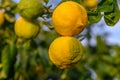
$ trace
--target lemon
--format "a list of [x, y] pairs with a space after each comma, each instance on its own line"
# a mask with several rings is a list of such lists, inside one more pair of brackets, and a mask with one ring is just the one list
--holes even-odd
[[85, 6], [91, 9], [96, 7], [98, 4], [98, 0], [84, 0], [84, 2]]
[[0, 11], [0, 28], [4, 22], [4, 15], [2, 11]]
[[65, 36], [67, 37], [63, 36], [65, 37], [59, 37], [52, 42], [49, 48], [49, 55], [50, 59], [55, 65], [61, 69], [64, 69], [69, 68], [73, 66], [80, 60], [83, 53], [82, 49], [82, 45], [79, 40], [76, 39], [76, 38]]
[[40, 16], [44, 13], [44, 8], [41, 3], [40, 0], [20, 0], [20, 1], [17, 8], [18, 8], [19, 14], [23, 17], [29, 20], [31, 20], [35, 19]]
[[16, 21], [14, 29], [17, 36], [24, 38], [32, 38], [36, 36], [38, 34], [39, 30], [39, 25], [35, 23], [31, 22], [30, 22], [27, 20], [21, 17]]
[[86, 26], [88, 22], [88, 19], [86, 9], [81, 5], [75, 2], [71, 1], [68, 1], [64, 2], [57, 6], [53, 12], [52, 17], [52, 22], [54, 27], [56, 31], [57, 32], [61, 35], [66, 36], [73, 36], [78, 34], [83, 31], [83, 30]]

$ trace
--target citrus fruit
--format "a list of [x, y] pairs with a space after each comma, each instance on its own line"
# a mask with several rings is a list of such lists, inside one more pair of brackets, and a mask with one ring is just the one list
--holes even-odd
[[52, 42], [49, 48], [49, 56], [51, 61], [58, 67], [62, 69], [64, 69], [69, 68], [73, 66], [81, 59], [82, 53], [82, 45], [79, 40], [76, 40], [78, 39], [71, 37], [66, 36], [62, 37], [59, 37]]
[[61, 35], [66, 36], [73, 36], [78, 34], [83, 31], [84, 28], [86, 27], [88, 20], [86, 9], [81, 5], [75, 2], [71, 1], [67, 1], [65, 2], [64, 2], [57, 6], [53, 12], [52, 17], [52, 22], [54, 27], [56, 31], [57, 32]]
[[44, 13], [44, 9], [40, 1], [41, 0], [20, 0], [19, 4], [18, 5], [18, 10], [20, 15], [25, 18], [29, 20], [31, 20], [35, 19], [39, 16], [40, 16]]
[[4, 15], [2, 11], [0, 11], [0, 28], [4, 22]]
[[96, 7], [98, 4], [98, 0], [84, 0], [84, 3], [86, 7], [91, 8], [91, 9]]
[[27, 38], [32, 38], [36, 36], [39, 31], [39, 25], [36, 23], [31, 22], [21, 17], [16, 21], [15, 26], [16, 27], [14, 27], [16, 35], [20, 37]]

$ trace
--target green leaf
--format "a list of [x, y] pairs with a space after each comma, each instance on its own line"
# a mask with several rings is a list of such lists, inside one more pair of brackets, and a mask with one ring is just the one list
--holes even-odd
[[120, 12], [117, 4], [117, 0], [115, 0], [113, 3], [113, 10], [110, 12], [105, 12], [104, 15], [104, 19], [107, 25], [109, 26], [113, 26], [119, 21], [120, 13], [119, 15]]
[[98, 10], [101, 12], [109, 12], [113, 10], [113, 2], [115, 1], [111, 0], [101, 0], [101, 1], [98, 5]]
[[108, 52], [108, 47], [106, 45], [106, 41], [104, 39], [103, 40], [101, 36], [96, 36], [97, 45], [96, 43], [97, 52], [101, 54], [102, 53], [103, 54], [107, 54]]
[[9, 44], [11, 45], [6, 45], [3, 50], [2, 52], [2, 56], [1, 60], [2, 64], [2, 70], [0, 75], [0, 79], [3, 78], [1, 79], [5, 79], [12, 76], [14, 73], [14, 64], [16, 60], [16, 56], [17, 52], [16, 46], [13, 44]]
[[7, 78], [7, 75], [9, 71], [9, 68], [10, 64], [9, 66], [10, 60], [9, 47], [10, 46], [5, 46], [2, 52], [2, 56], [1, 60], [2, 64], [2, 70], [0, 75], [0, 79]]
[[48, 0], [42, 0], [46, 3], [48, 3], [50, 1]]
[[88, 14], [89, 25], [94, 24], [92, 23], [96, 23], [100, 21], [102, 17], [101, 13], [99, 12], [93, 11], [95, 12], [89, 11]]

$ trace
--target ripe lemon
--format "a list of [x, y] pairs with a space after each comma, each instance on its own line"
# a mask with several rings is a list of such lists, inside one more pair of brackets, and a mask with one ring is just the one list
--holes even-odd
[[36, 36], [39, 31], [39, 25], [35, 23], [27, 21], [27, 20], [21, 17], [16, 21], [14, 29], [17, 36], [25, 38], [32, 38]]
[[0, 11], [0, 28], [4, 22], [4, 15], [2, 11]]
[[52, 17], [52, 22], [54, 27], [56, 31], [57, 32], [61, 35], [66, 36], [73, 36], [78, 34], [83, 31], [83, 30], [86, 26], [88, 22], [88, 19], [86, 9], [81, 5], [75, 2], [71, 1], [68, 1], [64, 2], [57, 6], [53, 12]]
[[98, 4], [98, 0], [84, 0], [84, 3], [86, 7], [91, 8], [91, 9], [96, 7]]
[[17, 8], [18, 8], [19, 14], [23, 17], [29, 20], [31, 20], [35, 19], [39, 16], [41, 16], [44, 12], [44, 7], [43, 7], [41, 2], [39, 1], [41, 0], [20, 0], [20, 1]]
[[83, 52], [82, 49], [82, 45], [79, 40], [76, 39], [72, 37], [70, 37], [66, 36], [68, 37], [59, 37], [52, 42], [49, 48], [49, 56], [51, 61], [58, 67], [62, 69], [69, 68], [76, 64], [81, 58]]

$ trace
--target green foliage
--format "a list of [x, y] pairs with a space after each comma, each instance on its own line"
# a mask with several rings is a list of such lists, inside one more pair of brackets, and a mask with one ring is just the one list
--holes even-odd
[[[117, 0], [98, 0], [99, 2], [97, 7], [92, 9], [90, 9], [86, 8], [88, 13], [89, 26], [90, 25], [96, 23], [100, 21], [103, 16], [104, 18], [104, 19], [107, 25], [110, 26], [114, 26], [119, 20], [120, 15], [120, 11], [118, 7], [118, 3]], [[84, 7], [83, 0], [62, 0], [63, 2], [66, 1], [74, 1], [79, 3], [83, 5]]]
[[90, 15], [88, 17], [89, 21], [89, 25], [96, 23], [100, 21], [102, 17], [101, 13], [97, 11], [88, 11], [88, 15]]
[[113, 5], [114, 1], [117, 1], [115, 0], [101, 0], [101, 1], [98, 5], [98, 10], [102, 12], [111, 12], [113, 9], [113, 7], [114, 3]]
[[113, 2], [113, 10], [109, 12], [105, 12], [104, 14], [104, 18], [107, 25], [110, 26], [114, 26], [119, 20], [119, 15], [120, 17], [118, 5], [116, 0]]
[[[119, 20], [119, 10], [117, 2], [117, 0], [101, 0], [98, 5], [96, 9], [94, 10], [96, 11], [91, 14], [90, 13], [88, 14], [89, 16], [90, 14], [89, 19], [90, 24], [96, 23], [96, 22], [100, 21], [102, 16], [103, 16], [105, 21], [108, 26], [114, 26]], [[97, 15], [96, 16], [92, 16], [91, 18], [91, 15]], [[89, 10], [88, 11], [89, 13]]]
[[9, 44], [11, 45], [6, 45], [3, 50], [1, 56], [2, 70], [0, 75], [0, 79], [5, 79], [9, 77], [9, 78], [12, 77], [13, 77], [14, 73], [14, 65], [16, 60], [17, 50], [16, 46], [13, 44]]
[[[84, 54], [80, 62], [78, 62], [76, 66], [70, 69], [62, 70], [58, 68], [49, 60], [48, 51], [49, 46], [54, 39], [59, 36], [54, 30], [51, 24], [51, 20], [50, 22], [51, 16], [53, 10], [49, 7], [45, 5], [44, 8], [46, 12], [43, 14], [45, 15], [37, 16], [39, 18], [38, 21], [40, 24], [40, 31], [37, 37], [33, 39], [28, 40], [20, 38], [17, 37], [14, 32], [14, 25], [16, 17], [17, 11], [17, 5], [19, 5], [11, 0], [0, 0], [0, 9], [4, 10], [4, 13], [5, 21], [1, 28], [0, 29], [0, 80], [51, 80], [101, 80], [114, 80], [115, 78], [120, 79], [120, 66], [119, 68], [120, 62], [120, 58], [119, 60], [120, 54], [120, 46], [107, 44], [106, 40], [107, 39], [102, 36], [97, 36], [95, 42], [96, 40], [96, 45], [94, 46], [91, 45], [90, 42], [92, 34], [91, 31], [92, 26], [86, 28], [87, 32], [86, 31], [87, 36], [85, 36], [88, 41], [88, 45], [87, 46], [83, 46], [84, 52]], [[103, 16], [106, 23], [106, 24], [110, 26], [114, 26], [118, 21], [120, 17], [120, 11], [117, 4], [117, 0], [101, 0], [98, 5], [97, 8], [93, 9], [87, 9], [89, 21], [89, 25], [91, 25], [100, 21]], [[81, 4], [82, 4], [82, 0], [72, 0]], [[48, 0], [39, 0], [46, 3], [46, 4], [50, 1]], [[64, 1], [68, 1], [66, 0], [61, 0]], [[103, 14], [100, 13], [103, 12]]]

